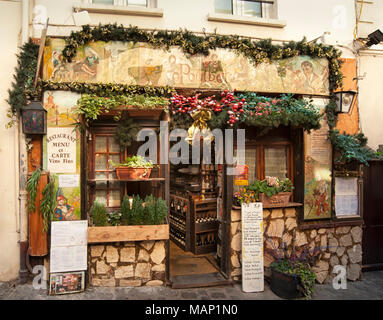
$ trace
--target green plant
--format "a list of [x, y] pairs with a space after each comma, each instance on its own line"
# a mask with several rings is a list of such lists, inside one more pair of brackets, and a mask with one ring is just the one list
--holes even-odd
[[130, 212], [131, 215], [130, 220], [132, 225], [142, 225], [145, 223], [143, 223], [145, 219], [145, 213], [143, 205], [143, 201], [138, 194], [137, 196], [133, 196], [132, 209]]
[[130, 199], [128, 195], [125, 195], [122, 202], [121, 207], [121, 221], [122, 225], [131, 225], [132, 223], [132, 211], [130, 203]]
[[157, 166], [150, 161], [146, 161], [144, 157], [138, 155], [138, 156], [127, 157], [125, 161], [122, 163], [116, 164], [112, 161], [110, 161], [111, 165], [114, 167], [120, 167], [139, 168], [152, 168]]
[[44, 228], [43, 229], [44, 232], [47, 232], [49, 227], [49, 223], [53, 218], [56, 205], [55, 183], [55, 179], [53, 176], [49, 176], [49, 181], [48, 183], [43, 190], [42, 195], [43, 193], [43, 198], [40, 205], [40, 211], [43, 217]]
[[348, 163], [355, 160], [359, 162], [368, 166], [368, 161], [372, 159], [376, 156], [376, 152], [374, 152], [366, 147], [367, 143], [367, 139], [362, 132], [354, 135], [344, 134], [340, 134], [338, 130], [332, 130], [330, 133], [330, 138], [334, 148], [340, 152], [340, 157], [334, 160], [340, 162], [345, 161]]
[[119, 123], [119, 124], [116, 129], [115, 134], [115, 140], [119, 143], [121, 150], [124, 150], [133, 143], [137, 141], [137, 136], [141, 129], [141, 127], [133, 120], [135, 119], [130, 118]]
[[38, 168], [33, 172], [28, 180], [27, 179], [26, 189], [29, 195], [27, 203], [28, 208], [29, 212], [34, 212], [36, 209], [35, 205], [37, 192], [37, 186], [39, 182], [42, 172], [40, 168]]
[[90, 209], [90, 214], [92, 218], [94, 226], [107, 226], [107, 211], [106, 206], [102, 203], [101, 203], [96, 200]]
[[121, 221], [121, 213], [119, 212], [112, 212], [108, 214], [108, 219], [107, 217], [108, 224], [112, 226], [116, 226], [120, 225]]
[[156, 202], [156, 212], [155, 219], [151, 223], [156, 225], [159, 224], [163, 224], [168, 213], [168, 208], [165, 200], [158, 198]]

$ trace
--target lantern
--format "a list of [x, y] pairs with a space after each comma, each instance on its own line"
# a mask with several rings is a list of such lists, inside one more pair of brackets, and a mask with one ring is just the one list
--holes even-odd
[[34, 101], [22, 108], [22, 119], [23, 133], [33, 135], [45, 135], [47, 131], [47, 112], [39, 101]]
[[355, 91], [343, 91], [335, 93], [338, 99], [337, 103], [337, 107], [336, 111], [339, 113], [347, 113], [349, 112], [354, 100], [356, 93]]

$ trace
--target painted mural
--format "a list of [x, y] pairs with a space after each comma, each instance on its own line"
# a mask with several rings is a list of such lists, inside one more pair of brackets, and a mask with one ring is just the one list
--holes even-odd
[[[329, 128], [326, 119], [322, 119], [322, 125], [320, 129], [313, 131], [309, 134], [305, 133], [305, 174], [304, 219], [308, 220], [327, 219], [331, 217], [331, 192], [332, 188], [331, 184], [332, 156], [332, 149], [331, 144], [328, 138], [328, 132]], [[328, 101], [325, 99], [315, 99], [313, 103], [323, 110]]]
[[329, 95], [329, 84], [328, 79], [329, 71], [327, 59], [313, 59], [307, 56], [300, 56], [261, 64], [256, 67], [247, 58], [227, 49], [212, 49], [209, 56], [187, 56], [177, 47], [171, 47], [168, 51], [151, 47], [144, 43], [118, 42], [94, 42], [79, 49], [76, 58], [70, 63], [64, 63], [61, 52], [66, 42], [62, 39], [51, 39], [49, 45], [45, 47], [43, 76], [45, 80], [68, 82], [72, 81], [87, 82], [115, 83], [141, 85], [163, 86], [168, 85], [180, 88], [236, 89], [242, 91], [312, 94]]
[[44, 169], [49, 171], [55, 177], [56, 199], [57, 204], [55, 209], [54, 220], [62, 221], [69, 220], [79, 220], [81, 217], [81, 200], [80, 177], [80, 162], [81, 158], [80, 149], [80, 135], [79, 131], [75, 130], [74, 124], [76, 120], [75, 110], [77, 101], [81, 96], [75, 93], [63, 91], [46, 91], [44, 94], [44, 107], [47, 111], [47, 134], [44, 138], [43, 146], [44, 158]]

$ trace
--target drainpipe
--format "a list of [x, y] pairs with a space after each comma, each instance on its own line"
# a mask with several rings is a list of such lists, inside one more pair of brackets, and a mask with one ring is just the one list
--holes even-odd
[[[27, 149], [25, 136], [22, 131], [22, 125], [18, 124], [18, 141], [19, 151], [18, 158], [19, 166], [18, 170], [19, 174], [19, 227], [20, 259], [19, 282], [22, 283], [27, 283], [28, 271], [26, 264], [26, 257], [28, 249], [28, 223], [27, 200], [26, 182], [27, 180]], [[29, 33], [29, 0], [22, 0], [21, 5], [21, 46], [28, 41]]]

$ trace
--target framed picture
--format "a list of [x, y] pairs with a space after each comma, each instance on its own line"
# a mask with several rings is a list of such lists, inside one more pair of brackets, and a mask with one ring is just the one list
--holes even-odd
[[50, 285], [49, 294], [52, 295], [66, 294], [82, 292], [85, 290], [85, 271], [78, 271], [80, 272], [57, 273], [50, 273]]

